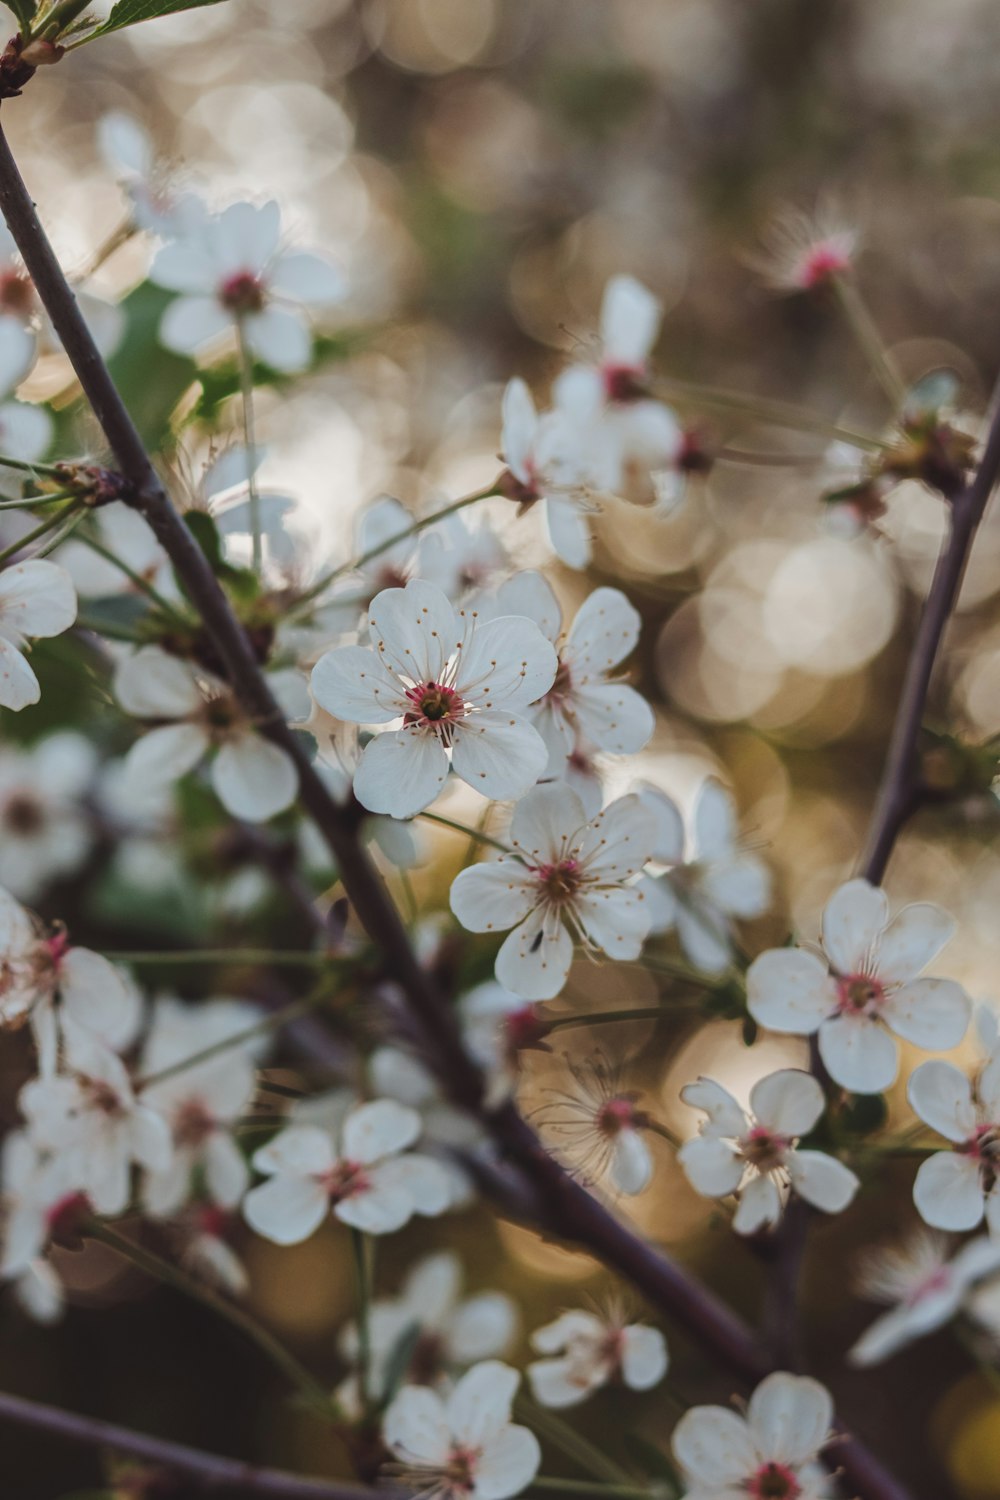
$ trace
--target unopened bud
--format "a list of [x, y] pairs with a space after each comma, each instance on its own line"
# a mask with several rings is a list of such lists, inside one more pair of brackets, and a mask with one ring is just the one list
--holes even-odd
[[22, 48], [20, 56], [21, 63], [33, 69], [39, 66], [50, 65], [59, 61], [64, 54], [65, 49], [53, 41], [47, 38], [35, 38]]

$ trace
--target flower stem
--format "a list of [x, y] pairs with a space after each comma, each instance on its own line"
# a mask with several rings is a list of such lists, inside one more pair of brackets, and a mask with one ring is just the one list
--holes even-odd
[[0, 566], [17, 555], [33, 542], [47, 535], [62, 525], [64, 521], [73, 516], [82, 503], [75, 499], [54, 515], [50, 516], [36, 528], [7, 547], [0, 551]]
[[607, 1500], [651, 1500], [652, 1496], [664, 1493], [664, 1487], [661, 1482], [655, 1486], [642, 1487], [634, 1485], [594, 1481], [584, 1481], [558, 1477], [536, 1476], [528, 1489], [584, 1496], [607, 1497]]
[[178, 1267], [134, 1243], [107, 1225], [94, 1222], [88, 1229], [90, 1236], [104, 1244], [151, 1277], [197, 1301], [226, 1320], [256, 1344], [259, 1348], [298, 1390], [311, 1406], [329, 1410], [330, 1400], [328, 1393], [300, 1362], [266, 1329], [241, 1308], [190, 1277]]
[[252, 556], [254, 571], [260, 572], [263, 560], [260, 501], [256, 478], [257, 456], [253, 399], [253, 364], [247, 340], [243, 318], [236, 320], [240, 370], [240, 379], [247, 471], [250, 525], [252, 537]]
[[555, 1412], [519, 1395], [515, 1400], [515, 1412], [531, 1429], [545, 1438], [583, 1469], [602, 1476], [613, 1484], [627, 1484], [631, 1476], [601, 1449], [591, 1443]]
[[190, 623], [178, 608], [158, 592], [148, 579], [134, 570], [124, 561], [90, 534], [85, 532], [80, 538], [91, 550], [121, 571], [139, 591], [146, 595], [168, 618], [187, 628]]
[[9, 510], [37, 508], [43, 505], [68, 499], [74, 498], [73, 491], [61, 491], [47, 492], [43, 494], [15, 500], [8, 500], [0, 501], [0, 510]]
[[549, 1031], [628, 1021], [665, 1018], [670, 1013], [665, 1006], [656, 1006], [604, 1011], [591, 1014], [576, 1014], [557, 1018], [546, 1023]]
[[371, 1379], [371, 1342], [369, 1317], [372, 1294], [374, 1246], [370, 1236], [357, 1229], [351, 1228], [351, 1236], [359, 1343], [359, 1362], [358, 1377], [363, 1408], [366, 1414], [370, 1413], [372, 1402]]
[[493, 847], [506, 854], [513, 852], [508, 845], [479, 829], [471, 828], [466, 825], [439, 814], [424, 812], [417, 815], [422, 819], [465, 835], [470, 839]]
[[906, 401], [907, 387], [891, 355], [883, 343], [876, 325], [856, 283], [850, 275], [835, 275], [832, 279], [833, 290], [846, 321], [895, 412], [900, 410]]
[[177, 1075], [222, 1053], [268, 1033], [307, 1014], [329, 995], [324, 991], [303, 997], [266, 1015], [259, 1021], [214, 1043], [207, 1047], [153, 1073], [140, 1078], [135, 1085], [137, 1091]]
[[689, 400], [695, 406], [726, 411], [760, 421], [765, 424], [814, 434], [829, 439], [839, 440], [857, 448], [877, 451], [887, 446], [877, 437], [848, 428], [811, 413], [792, 404], [766, 399], [670, 378], [662, 377], [658, 382], [667, 395]]

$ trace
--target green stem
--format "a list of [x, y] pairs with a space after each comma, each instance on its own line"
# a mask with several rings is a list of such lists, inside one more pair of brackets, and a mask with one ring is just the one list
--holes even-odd
[[0, 454], [0, 468], [7, 468], [35, 476], [40, 475], [65, 481], [65, 471], [58, 466], [22, 460]]
[[179, 1268], [137, 1245], [103, 1223], [92, 1223], [88, 1233], [147, 1274], [207, 1307], [230, 1323], [257, 1345], [311, 1404], [329, 1409], [330, 1399], [326, 1390], [292, 1354], [266, 1329], [241, 1308], [190, 1277]]
[[766, 424], [809, 433], [845, 442], [857, 448], [879, 451], [886, 446], [881, 439], [831, 422], [788, 403], [755, 397], [671, 378], [661, 378], [658, 383], [667, 395], [688, 399], [693, 405], [730, 412], [760, 421]]
[[79, 500], [74, 500], [55, 515], [49, 517], [36, 528], [7, 547], [0, 552], [0, 566], [21, 552], [33, 542], [50, 533], [58, 527], [77, 510], [80, 505]]
[[82, 505], [75, 513], [69, 514], [69, 507], [66, 512], [67, 518], [62, 526], [54, 528], [52, 534], [34, 554], [35, 558], [44, 558], [64, 543], [86, 518], [88, 509]]
[[541, 1406], [523, 1396], [515, 1397], [515, 1410], [535, 1432], [545, 1438], [583, 1469], [602, 1475], [613, 1484], [628, 1484], [631, 1476], [601, 1449], [592, 1444], [552, 1410]]
[[439, 814], [424, 812], [417, 814], [422, 819], [465, 835], [471, 839], [488, 845], [508, 855], [513, 853], [509, 846], [481, 830], [471, 828], [466, 825]]
[[86, 630], [104, 636], [109, 639], [138, 644], [144, 639], [137, 632], [115, 622], [102, 621], [84, 613], [78, 613], [75, 623], [75, 629]]
[[662, 1490], [662, 1486], [658, 1486], [655, 1492], [652, 1486], [645, 1487], [616, 1483], [579, 1480], [554, 1477], [536, 1476], [528, 1490], [539, 1490], [549, 1492], [558, 1492], [572, 1495], [608, 1497], [608, 1500], [651, 1500], [652, 1496]]
[[0, 502], [0, 510], [8, 510], [36, 508], [49, 503], [75, 498], [74, 491], [60, 491], [48, 492], [44, 494], [15, 500], [7, 500]]
[[499, 493], [495, 482], [487, 488], [460, 498], [437, 511], [416, 521], [401, 531], [385, 539], [354, 559], [331, 570], [309, 588], [296, 602], [291, 618], [295, 616], [305, 604], [309, 603], [340, 577], [358, 570], [398, 543], [418, 534], [427, 528], [477, 502], [494, 496]]
[[363, 1409], [367, 1414], [370, 1410], [372, 1401], [371, 1380], [371, 1344], [369, 1315], [372, 1293], [373, 1269], [369, 1252], [370, 1237], [352, 1227], [351, 1236], [359, 1341], [359, 1362], [358, 1377]]
[[259, 1021], [214, 1043], [207, 1047], [136, 1081], [135, 1086], [137, 1091], [158, 1083], [184, 1072], [232, 1048], [243, 1044], [295, 1020], [308, 1013], [329, 995], [325, 992], [303, 997], [266, 1015]]
[[627, 1021], [665, 1018], [670, 1013], [665, 1006], [655, 1006], [597, 1012], [590, 1014], [577, 1014], [557, 1018], [546, 1023], [549, 1031], [612, 1023], [618, 1021]]
[[139, 965], [159, 965], [211, 963], [257, 964], [273, 966], [310, 967], [322, 967], [335, 961], [322, 952], [240, 948], [228, 949], [207, 949], [152, 951], [106, 951], [105, 955], [110, 961]]
[[259, 494], [256, 477], [257, 457], [253, 400], [253, 364], [247, 340], [243, 318], [238, 318], [237, 330], [240, 370], [240, 381], [247, 468], [250, 526], [252, 537], [252, 558], [254, 570], [259, 573], [263, 562], [262, 529]]
[[81, 539], [91, 550], [117, 568], [169, 618], [186, 628], [191, 624], [178, 607], [162, 596], [148, 580], [138, 573], [90, 534], [84, 533]]
[[883, 342], [873, 318], [854, 280], [848, 275], [837, 275], [832, 278], [832, 284], [837, 301], [858, 344], [895, 411], [902, 409], [907, 397], [907, 387], [893, 359]]

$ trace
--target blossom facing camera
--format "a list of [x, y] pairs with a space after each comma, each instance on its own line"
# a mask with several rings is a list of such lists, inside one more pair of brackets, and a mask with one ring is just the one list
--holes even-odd
[[561, 991], [572, 961], [574, 935], [588, 951], [627, 961], [638, 957], [650, 924], [643, 893], [630, 883], [650, 857], [649, 824], [637, 796], [619, 798], [589, 822], [579, 797], [566, 785], [549, 784], [535, 788], [517, 804], [510, 826], [512, 853], [462, 871], [451, 886], [451, 909], [464, 927], [477, 933], [511, 929], [496, 958], [496, 979], [511, 992], [529, 1000], [551, 999]]
[[575, 425], [567, 413], [556, 410], [539, 415], [527, 384], [517, 377], [509, 382], [504, 392], [502, 412], [502, 458], [508, 467], [500, 482], [501, 492], [524, 508], [540, 503], [552, 549], [566, 566], [578, 571], [587, 567], [592, 558], [592, 543], [587, 516], [598, 508], [590, 493], [600, 474], [592, 458], [593, 435]]
[[532, 1362], [526, 1369], [533, 1396], [541, 1405], [558, 1409], [577, 1405], [598, 1389], [616, 1380], [635, 1392], [651, 1389], [665, 1376], [669, 1363], [666, 1342], [659, 1330], [642, 1324], [626, 1324], [623, 1317], [612, 1315], [604, 1317], [582, 1310], [571, 1310], [531, 1334], [531, 1346], [546, 1358]]
[[370, 811], [405, 819], [425, 809], [443, 788], [450, 768], [471, 787], [494, 800], [518, 797], [532, 787], [545, 768], [547, 753], [541, 738], [523, 712], [552, 686], [557, 664], [554, 649], [531, 620], [510, 616], [483, 620], [475, 610], [455, 610], [441, 589], [418, 579], [401, 588], [385, 589], [372, 600], [369, 619], [372, 647], [344, 646], [323, 655], [312, 673], [312, 691], [320, 706], [335, 717], [354, 723], [385, 725], [402, 719], [402, 727], [378, 734], [364, 749], [354, 779], [355, 796]]
[[722, 1406], [698, 1406], [686, 1412], [673, 1432], [672, 1449], [687, 1486], [685, 1500], [823, 1500], [834, 1493], [832, 1480], [817, 1460], [832, 1436], [833, 1403], [826, 1389], [813, 1379], [776, 1371], [763, 1380], [751, 1396], [745, 1416]]
[[914, 1202], [923, 1220], [934, 1228], [959, 1232], [977, 1228], [985, 1217], [991, 1236], [1000, 1237], [1000, 1053], [1000, 1048], [995, 1048], [972, 1081], [958, 1067], [939, 1059], [918, 1066], [908, 1082], [908, 1100], [919, 1118], [953, 1144], [953, 1150], [936, 1152], [920, 1164], [914, 1184]]
[[825, 1099], [820, 1083], [805, 1071], [786, 1068], [756, 1082], [750, 1095], [750, 1112], [745, 1111], [727, 1090], [711, 1079], [703, 1078], [681, 1090], [683, 1102], [706, 1113], [698, 1135], [684, 1143], [677, 1157], [695, 1191], [713, 1199], [736, 1194], [739, 1200], [732, 1227], [739, 1234], [753, 1234], [778, 1223], [790, 1190], [812, 1206], [828, 1213], [840, 1213], [850, 1204], [860, 1184], [855, 1174], [827, 1153], [799, 1149], [798, 1140], [814, 1128], [824, 1111]]
[[402, 1389], [386, 1410], [383, 1427], [384, 1442], [396, 1460], [392, 1476], [436, 1500], [505, 1500], [522, 1492], [536, 1476], [542, 1458], [539, 1443], [530, 1429], [511, 1423], [512, 1403], [520, 1381], [519, 1373], [501, 1362], [489, 1359], [473, 1367], [445, 1398], [426, 1387], [413, 1386]]
[[886, 892], [860, 878], [846, 883], [835, 892], [823, 914], [821, 956], [801, 948], [769, 949], [752, 963], [747, 974], [747, 1002], [751, 1017], [767, 1029], [798, 1035], [818, 1035], [819, 1053], [830, 1077], [842, 1087], [858, 1094], [878, 1093], [892, 1085], [899, 1069], [897, 1036], [928, 1050], [947, 1050], [961, 1042], [969, 1022], [972, 1006], [962, 987], [952, 980], [918, 977], [953, 935], [954, 921], [937, 906], [921, 902], [904, 907], [890, 922]]

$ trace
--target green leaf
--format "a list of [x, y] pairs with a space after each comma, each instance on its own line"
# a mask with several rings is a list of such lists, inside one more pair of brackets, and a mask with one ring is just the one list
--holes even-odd
[[5, 0], [6, 5], [16, 17], [21, 33], [26, 35], [29, 31], [37, 8], [37, 0]]
[[213, 518], [205, 512], [191, 510], [185, 513], [183, 519], [198, 543], [214, 572], [218, 573], [223, 566], [221, 539]]
[[118, 0], [106, 21], [92, 32], [89, 39], [119, 30], [146, 20], [160, 18], [171, 14], [220, 2], [220, 0]]
[[171, 417], [182, 396], [196, 381], [198, 372], [194, 362], [164, 349], [159, 341], [158, 332], [163, 313], [173, 298], [173, 294], [147, 282], [134, 289], [120, 305], [127, 319], [125, 337], [109, 363], [109, 370], [147, 447], [157, 452], [169, 435]]

